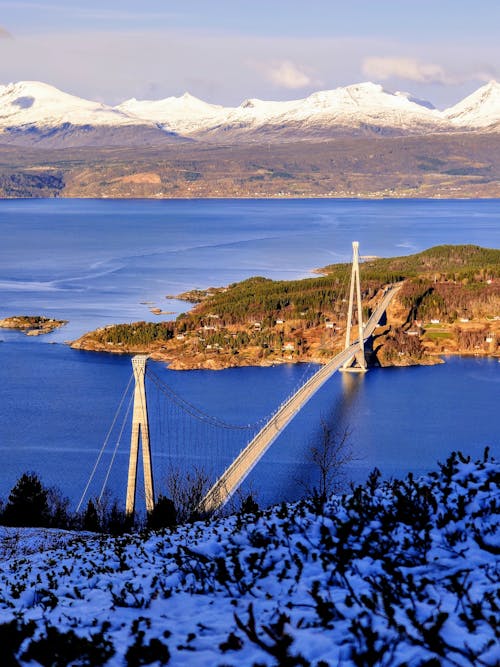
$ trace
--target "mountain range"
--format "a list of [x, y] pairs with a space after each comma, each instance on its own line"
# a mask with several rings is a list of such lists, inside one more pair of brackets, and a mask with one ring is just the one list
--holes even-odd
[[237, 107], [226, 107], [207, 103], [189, 94], [155, 101], [128, 100], [115, 107], [73, 96], [45, 83], [25, 81], [0, 86], [0, 144], [49, 147], [108, 146], [151, 146], [193, 141], [222, 144], [291, 142], [362, 136], [415, 136], [462, 132], [500, 133], [500, 83], [491, 81], [452, 107], [441, 111], [407, 93], [386, 91], [381, 85], [368, 82], [315, 93], [303, 99], [279, 102], [248, 99]]

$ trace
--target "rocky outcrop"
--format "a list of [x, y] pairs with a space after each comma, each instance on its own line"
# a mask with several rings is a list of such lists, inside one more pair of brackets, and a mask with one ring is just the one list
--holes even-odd
[[0, 320], [0, 328], [22, 330], [26, 335], [35, 336], [49, 333], [58, 328], [63, 326], [68, 322], [65, 320], [60, 320], [39, 316], [13, 316]]

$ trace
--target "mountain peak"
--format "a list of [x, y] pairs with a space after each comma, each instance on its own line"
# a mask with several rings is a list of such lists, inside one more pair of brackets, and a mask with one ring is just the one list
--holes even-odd
[[187, 91], [183, 93], [183, 95], [179, 98], [185, 101], [191, 101], [202, 102], [202, 100]]
[[178, 97], [172, 96], [157, 100], [139, 100], [132, 98], [115, 107], [116, 110], [142, 120], [153, 122], [160, 125], [165, 129], [182, 134], [188, 134], [202, 122], [206, 119], [212, 119], [225, 109], [221, 106], [209, 104], [187, 92]]
[[78, 126], [101, 127], [105, 126], [110, 127], [137, 125], [137, 121], [115, 109], [101, 103], [84, 99], [62, 91], [52, 85], [36, 81], [22, 81], [0, 86], [0, 131], [5, 127], [9, 132], [11, 128], [20, 128], [25, 130], [29, 128], [45, 129], [71, 125]]
[[349, 92], [355, 92], [365, 94], [376, 94], [383, 93], [392, 94], [385, 90], [382, 85], [373, 82], [367, 81], [346, 86], [344, 89]]
[[497, 81], [493, 79], [492, 79], [482, 87], [483, 90], [487, 90], [489, 92], [499, 92], [500, 90], [500, 82]]
[[20, 92], [28, 92], [55, 93], [53, 92], [64, 94], [64, 93], [54, 86], [43, 82], [27, 80], [22, 80], [24, 81], [12, 82], [0, 87], [2, 93], [19, 91]]
[[442, 114], [454, 124], [462, 127], [483, 128], [500, 124], [500, 83], [494, 80], [491, 80], [454, 106], [447, 109]]

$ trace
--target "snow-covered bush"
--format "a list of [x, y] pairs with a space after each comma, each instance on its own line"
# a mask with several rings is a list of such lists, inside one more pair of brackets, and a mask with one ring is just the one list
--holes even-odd
[[109, 667], [147, 665], [256, 665], [421, 667], [498, 665], [500, 661], [497, 632], [499, 617], [498, 464], [487, 455], [475, 463], [455, 453], [437, 471], [422, 478], [384, 482], [376, 471], [364, 485], [341, 498], [332, 496], [322, 504], [308, 500], [253, 513], [156, 532], [112, 538], [86, 534], [4, 529], [0, 536], [4, 559], [0, 567], [0, 637], [3, 665], [105, 665]]

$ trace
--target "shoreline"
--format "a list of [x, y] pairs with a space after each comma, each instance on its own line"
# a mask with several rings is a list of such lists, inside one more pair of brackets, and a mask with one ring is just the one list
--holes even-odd
[[[265, 368], [287, 364], [315, 364], [321, 366], [326, 365], [331, 358], [320, 358], [312, 356], [308, 358], [293, 358], [253, 359], [245, 358], [236, 363], [224, 364], [215, 357], [208, 357], [202, 360], [194, 360], [190, 363], [186, 360], [179, 361], [172, 355], [153, 350], [147, 350], [143, 348], [133, 349], [111, 349], [99, 346], [78, 344], [74, 341], [63, 343], [72, 349], [81, 351], [133, 357], [138, 354], [145, 354], [153, 361], [164, 364], [171, 370], [181, 371], [200, 370], [209, 370], [216, 371], [234, 368]], [[472, 352], [465, 350], [429, 352], [424, 359], [418, 360], [412, 359], [402, 363], [368, 363], [368, 368], [404, 368], [420, 366], [434, 366], [446, 363], [443, 357], [486, 358], [496, 359], [500, 364], [500, 352]]]

